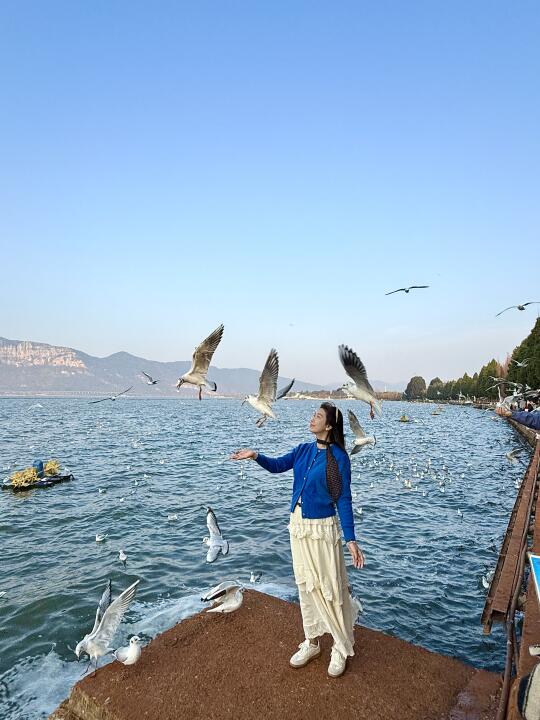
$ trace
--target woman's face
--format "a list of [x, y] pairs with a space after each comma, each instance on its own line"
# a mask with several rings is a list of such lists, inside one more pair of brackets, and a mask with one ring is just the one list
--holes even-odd
[[330, 426], [327, 424], [326, 411], [322, 408], [318, 408], [314, 413], [309, 424], [309, 428], [312, 433], [317, 434], [330, 430]]

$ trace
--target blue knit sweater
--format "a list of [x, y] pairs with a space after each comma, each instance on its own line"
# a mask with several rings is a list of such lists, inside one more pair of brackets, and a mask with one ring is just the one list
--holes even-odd
[[540, 431], [540, 412], [536, 411], [531, 412], [523, 411], [516, 411], [512, 413], [512, 419], [519, 423], [524, 425], [537, 431]]
[[292, 513], [300, 496], [302, 517], [312, 519], [329, 517], [335, 515], [337, 509], [345, 541], [355, 540], [355, 536], [351, 494], [351, 469], [349, 455], [333, 443], [331, 450], [337, 462], [342, 480], [342, 492], [335, 506], [328, 491], [326, 481], [326, 449], [318, 450], [316, 442], [300, 444], [288, 453], [278, 458], [272, 458], [259, 453], [256, 460], [260, 466], [272, 473], [281, 473], [293, 469], [294, 479], [290, 510]]

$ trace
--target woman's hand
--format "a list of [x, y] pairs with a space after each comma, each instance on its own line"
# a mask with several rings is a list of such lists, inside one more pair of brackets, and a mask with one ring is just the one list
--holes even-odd
[[357, 569], [363, 568], [365, 560], [362, 552], [356, 541], [350, 541], [346, 544], [351, 554], [353, 562], [353, 566]]
[[252, 459], [254, 460], [257, 456], [257, 451], [248, 448], [244, 448], [236, 451], [232, 453], [229, 459], [234, 460], [241, 460]]
[[511, 417], [512, 413], [511, 411], [506, 408], [502, 406], [500, 406], [495, 408], [495, 412], [499, 415], [503, 417]]

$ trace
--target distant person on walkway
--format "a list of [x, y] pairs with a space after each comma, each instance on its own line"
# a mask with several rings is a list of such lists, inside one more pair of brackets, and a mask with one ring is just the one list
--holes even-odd
[[336, 514], [337, 509], [344, 537], [356, 569], [364, 566], [364, 556], [355, 539], [351, 492], [351, 465], [345, 446], [342, 413], [334, 404], [325, 401], [311, 418], [309, 428], [316, 438], [314, 442], [300, 444], [285, 455], [277, 458], [268, 457], [251, 449], [238, 450], [230, 458], [234, 460], [253, 459], [262, 467], [272, 473], [282, 473], [292, 469], [294, 474], [289, 531], [294, 574], [299, 594], [305, 639], [290, 660], [291, 667], [301, 668], [321, 653], [318, 637], [329, 632], [334, 639], [328, 673], [332, 677], [338, 677], [345, 671], [346, 657], [354, 655], [354, 627], [360, 606], [350, 593], [343, 549]]
[[540, 431], [540, 411], [535, 411], [529, 412], [525, 410], [521, 411], [515, 411], [513, 412], [504, 407], [497, 407], [496, 412], [499, 416], [510, 418], [519, 423], [536, 431]]

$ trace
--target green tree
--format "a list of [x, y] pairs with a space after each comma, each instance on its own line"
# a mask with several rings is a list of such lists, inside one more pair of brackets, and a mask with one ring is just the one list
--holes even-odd
[[537, 318], [534, 326], [530, 333], [512, 353], [512, 359], [521, 362], [527, 360], [527, 367], [521, 368], [511, 361], [508, 372], [508, 379], [515, 382], [525, 383], [534, 389], [540, 388], [540, 318]]
[[428, 386], [426, 395], [428, 399], [437, 400], [443, 399], [442, 394], [444, 385], [442, 381], [439, 377], [434, 377], [430, 382], [429, 386]]
[[426, 384], [424, 379], [420, 375], [412, 377], [407, 386], [404, 394], [407, 400], [421, 399], [425, 397], [426, 393]]

